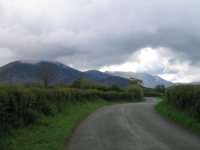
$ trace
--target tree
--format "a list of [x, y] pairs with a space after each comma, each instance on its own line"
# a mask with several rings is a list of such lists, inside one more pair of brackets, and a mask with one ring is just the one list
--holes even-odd
[[74, 88], [83, 89], [89, 89], [93, 87], [94, 83], [94, 82], [91, 78], [87, 78], [79, 77], [77, 79], [73, 81], [70, 85], [70, 87]]
[[133, 78], [131, 77], [129, 81], [129, 85], [143, 85], [143, 81], [139, 79], [135, 78]]
[[83, 78], [82, 77], [78, 77], [78, 79], [74, 80], [70, 85], [71, 88], [76, 88], [81, 89], [83, 84]]
[[165, 93], [165, 85], [161, 84], [159, 85], [157, 85], [154, 89], [155, 92], [164, 93]]
[[94, 83], [95, 82], [91, 79], [93, 78], [83, 78], [82, 81], [82, 89], [91, 89]]
[[116, 83], [112, 83], [109, 87], [110, 90], [113, 91], [120, 92], [121, 91], [121, 87]]
[[56, 79], [58, 74], [58, 70], [57, 70], [50, 66], [46, 64], [43, 64], [41, 65], [35, 69], [34, 70], [34, 71], [36, 74], [42, 81], [45, 88], [48, 88], [49, 84]]

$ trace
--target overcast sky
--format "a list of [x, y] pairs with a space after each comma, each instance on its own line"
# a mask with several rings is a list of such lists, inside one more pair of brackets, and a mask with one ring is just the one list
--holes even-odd
[[21, 60], [44, 60], [57, 61], [74, 68], [83, 71], [91, 69], [97, 69], [103, 71], [120, 71], [143, 72], [149, 73], [153, 75], [158, 75], [163, 78], [175, 82], [185, 82], [200, 81], [200, 1], [198, 0], [104, 0], [0, 0], [0, 67], [12, 61]]

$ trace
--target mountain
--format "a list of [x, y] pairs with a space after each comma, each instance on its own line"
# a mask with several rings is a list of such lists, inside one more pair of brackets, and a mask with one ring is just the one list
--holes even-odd
[[173, 85], [173, 83], [169, 81], [167, 81], [163, 79], [158, 76], [153, 76], [147, 73], [143, 73], [125, 72], [101, 72], [97, 70], [91, 70], [84, 72], [98, 77], [102, 79], [98, 81], [102, 83], [107, 83], [109, 84], [114, 82], [123, 87], [127, 86], [130, 78], [131, 77], [137, 78], [143, 80], [143, 86], [147, 87], [154, 88], [157, 86], [155, 85], [162, 84], [166, 86], [164, 87], [168, 87]]
[[142, 73], [126, 72], [120, 72], [116, 71], [118, 72], [105, 72], [105, 73], [115, 76], [125, 77], [124, 78], [130, 79], [131, 77], [136, 78], [143, 80], [143, 86], [153, 88], [157, 87], [156, 86], [156, 85], [161, 84], [165, 85], [165, 87], [168, 87], [173, 85], [173, 83], [169, 81], [165, 80], [158, 76], [153, 76], [147, 73], [144, 73], [140, 72]]
[[99, 80], [100, 83], [106, 83], [110, 84], [115, 83], [122, 87], [127, 87], [128, 85], [129, 79], [124, 78], [122, 77], [114, 76], [110, 76], [104, 79]]
[[96, 70], [88, 70], [90, 71], [85, 71], [85, 73], [98, 77], [100, 79], [104, 79], [108, 77], [111, 77], [112, 75], [106, 73]]
[[169, 81], [165, 80], [158, 76], [153, 76], [157, 79], [156, 82], [157, 86], [158, 84], [162, 84], [166, 86], [164, 87], [167, 87], [175, 85], [174, 83]]
[[200, 83], [200, 82], [192, 82], [192, 84], [199, 85]]
[[129, 80], [121, 77], [113, 77], [112, 75], [98, 71], [99, 70], [91, 70], [84, 72], [82, 72], [58, 62], [44, 61], [38, 61], [22, 60], [18, 60], [20, 61], [15, 61], [8, 64], [2, 67], [0, 67], [0, 83], [11, 83], [22, 84], [27, 83], [32, 84], [37, 83], [39, 79], [37, 75], [35, 74], [34, 70], [41, 65], [45, 64], [56, 70], [58, 70], [58, 74], [57, 78], [54, 82], [54, 83], [58, 83], [62, 81], [62, 83], [68, 84], [70, 83], [79, 77], [87, 78], [91, 78], [94, 81], [102, 83], [106, 83], [110, 84], [115, 82], [120, 86], [124, 87], [127, 86], [128, 81]]
[[[117, 76], [111, 76], [106, 78], [98, 81], [101, 83], [106, 83], [110, 84], [115, 83], [117, 84], [121, 87], [127, 87], [129, 82], [129, 79]], [[143, 89], [145, 89], [147, 88], [141, 85], [139, 86]]]
[[163, 84], [167, 87], [173, 85], [173, 83], [165, 80], [157, 76], [153, 76], [149, 74], [145, 73], [122, 72], [101, 72], [97, 70], [91, 70], [84, 72], [82, 72], [58, 62], [46, 61], [38, 61], [22, 60], [18, 60], [20, 61], [15, 61], [8, 64], [4, 66], [0, 67], [0, 83], [14, 83], [18, 84], [29, 83], [37, 83], [39, 79], [38, 78], [38, 77], [33, 70], [37, 68], [39, 65], [46, 64], [50, 66], [56, 70], [58, 70], [58, 74], [57, 79], [53, 83], [57, 83], [61, 82], [67, 84], [71, 83], [73, 81], [79, 77], [87, 78], [91, 78], [94, 81], [102, 83], [106, 83], [110, 84], [116, 82], [119, 86], [123, 87], [127, 86], [130, 78], [131, 77], [137, 78], [143, 80], [144, 83], [143, 86], [148, 87], [154, 88], [157, 84]]
[[59, 71], [57, 80], [55, 82], [57, 83], [61, 81], [67, 84], [71, 82], [79, 77], [91, 78], [92, 79], [95, 81], [99, 80], [99, 78], [95, 76], [82, 72], [67, 66], [58, 62], [42, 61], [37, 62], [31, 61], [14, 61], [16, 62], [12, 62], [0, 68], [0, 82], [9, 83], [15, 83], [19, 84], [26, 83], [33, 83], [38, 81], [38, 77], [37, 76], [33, 70], [37, 68], [40, 65], [45, 64], [50, 66], [55, 69]]
[[12, 62], [0, 68], [0, 82], [11, 83], [21, 83], [29, 81], [33, 81], [35, 77], [35, 76], [32, 71], [30, 65], [28, 65], [18, 62], [20, 61], [14, 61], [16, 62]]

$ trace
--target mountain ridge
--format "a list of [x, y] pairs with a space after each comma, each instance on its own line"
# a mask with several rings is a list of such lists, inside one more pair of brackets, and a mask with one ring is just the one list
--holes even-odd
[[136, 78], [143, 80], [143, 85], [146, 87], [154, 88], [157, 86], [155, 85], [162, 84], [166, 86], [164, 87], [168, 87], [173, 85], [175, 84], [169, 81], [165, 80], [158, 76], [153, 76], [147, 73], [143, 72], [124, 72], [118, 71], [112, 72], [106, 71], [106, 73], [116, 76], [124, 77], [125, 78], [130, 79], [131, 77]]
[[[56, 80], [63, 81], [67, 84], [71, 83], [72, 81], [76, 79], [80, 76], [88, 78], [93, 78], [91, 79], [97, 80], [97, 78], [88, 74], [79, 71], [75, 69], [58, 62], [44, 61], [40, 61], [36, 63], [31, 64], [29, 63], [21, 62], [21, 60], [17, 61], [15, 61], [7, 64], [4, 66], [0, 68], [0, 81], [1, 83], [3, 79], [5, 81], [3, 82], [12, 83], [19, 83], [21, 80], [22, 84], [24, 81], [25, 83], [30, 82], [35, 82], [38, 80], [37, 76], [34, 72], [33, 69], [37, 67], [42, 64], [46, 64], [58, 70], [59, 70], [58, 77], [58, 79]], [[25, 80], [28, 76], [30, 79], [30, 81]]]
[[0, 83], [18, 83], [16, 84], [25, 83], [37, 82], [38, 78], [35, 73], [34, 75], [33, 68], [37, 67], [42, 64], [47, 64], [52, 67], [59, 70], [58, 79], [53, 83], [58, 83], [62, 81], [62, 83], [68, 84], [72, 82], [79, 77], [90, 78], [95, 82], [106, 83], [110, 84], [115, 82], [116, 83], [120, 86], [124, 87], [128, 85], [128, 80], [129, 82], [130, 77], [135, 77], [143, 80], [144, 83], [143, 86], [153, 88], [158, 84], [162, 84], [163, 82], [166, 87], [170, 86], [173, 82], [167, 81], [159, 77], [155, 77], [147, 73], [138, 73], [128, 72], [130, 73], [122, 72], [102, 72], [98, 70], [90, 70], [83, 72], [80, 71], [76, 69], [70, 67], [59, 62], [54, 61], [36, 60], [17, 60], [19, 61], [14, 61], [7, 64], [1, 67], [0, 68]]

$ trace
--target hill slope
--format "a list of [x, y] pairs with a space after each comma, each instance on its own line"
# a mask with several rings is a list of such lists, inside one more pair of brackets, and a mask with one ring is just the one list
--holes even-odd
[[156, 85], [161, 84], [165, 85], [165, 87], [168, 87], [173, 85], [173, 83], [169, 81], [163, 79], [158, 76], [153, 76], [147, 73], [142, 73], [126, 72], [104, 72], [106, 73], [114, 76], [118, 76], [123, 77], [129, 79], [131, 78], [129, 77], [137, 78], [143, 80], [143, 84], [144, 82], [143, 86], [153, 88], [155, 88]]
[[116, 82], [119, 86], [123, 87], [127, 86], [130, 78], [131, 77], [142, 79], [144, 83], [143, 86], [148, 87], [154, 88], [157, 84], [163, 84], [167, 87], [173, 85], [173, 83], [165, 80], [157, 76], [155, 77], [149, 74], [145, 73], [122, 72], [101, 72], [97, 70], [91, 70], [84, 72], [82, 72], [58, 62], [44, 61], [42, 61], [18, 60], [20, 61], [15, 61], [8, 64], [2, 67], [0, 67], [0, 83], [15, 83], [19, 84], [28, 83], [37, 83], [39, 80], [37, 76], [33, 70], [39, 66], [39, 65], [46, 64], [59, 71], [58, 76], [54, 83], [58, 83], [61, 82], [67, 84], [71, 83], [73, 81], [79, 77], [87, 78], [91, 78], [94, 81], [102, 83], [106, 83], [110, 84]]
[[43, 61], [35, 62], [35, 63], [28, 61], [14, 61], [16, 62], [12, 62], [0, 68], [0, 82], [15, 83], [19, 84], [26, 83], [31, 83], [39, 81], [37, 76], [33, 70], [37, 68], [39, 65], [46, 64], [59, 71], [57, 80], [54, 82], [58, 82], [57, 83], [61, 81], [67, 84], [67, 83], [71, 83], [74, 80], [81, 76], [82, 77], [91, 78], [96, 81], [97, 80], [99, 80], [99, 78], [95, 76], [85, 73], [69, 67], [63, 64], [57, 62]]
[[106, 73], [96, 70], [88, 70], [90, 71], [85, 71], [85, 73], [98, 77], [100, 79], [104, 79], [108, 77], [111, 77], [112, 75]]
[[105, 83], [106, 83], [110, 84], [115, 83], [122, 87], [127, 87], [128, 85], [129, 79], [128, 79], [121, 77], [113, 76], [111, 76], [104, 79], [102, 79], [98, 82]]

